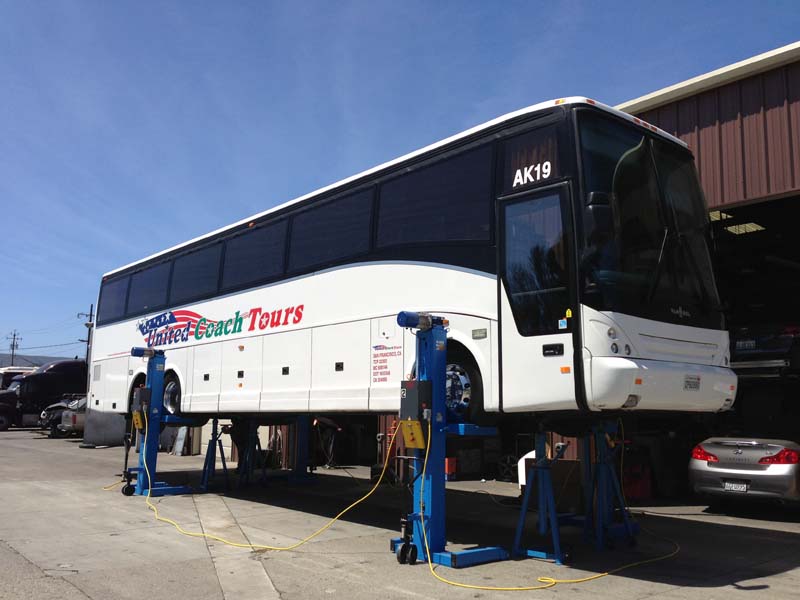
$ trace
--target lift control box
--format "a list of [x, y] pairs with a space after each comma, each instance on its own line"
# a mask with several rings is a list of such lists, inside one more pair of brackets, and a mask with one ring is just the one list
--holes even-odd
[[432, 386], [431, 381], [405, 380], [400, 383], [401, 386], [400, 420], [404, 421], [408, 420], [419, 421], [424, 418], [424, 410], [432, 408]]
[[425, 449], [425, 438], [421, 422], [429, 415], [432, 404], [432, 386], [431, 381], [407, 380], [401, 382], [401, 393], [400, 426], [406, 448]]
[[131, 406], [132, 417], [134, 425], [138, 431], [144, 429], [144, 423], [143, 410], [147, 410], [147, 408], [150, 404], [151, 396], [151, 388], [139, 387], [134, 390]]

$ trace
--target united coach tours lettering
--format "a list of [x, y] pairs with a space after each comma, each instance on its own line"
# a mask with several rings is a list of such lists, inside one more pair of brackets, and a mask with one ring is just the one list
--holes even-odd
[[247, 331], [251, 332], [299, 324], [303, 317], [304, 305], [301, 304], [278, 309], [270, 309], [262, 307], [255, 307], [246, 312], [238, 311], [227, 319], [213, 320], [191, 310], [179, 310], [169, 311], [138, 323], [137, 327], [142, 334], [148, 347], [164, 346], [188, 341], [192, 338], [198, 340], [221, 337], [238, 334]]

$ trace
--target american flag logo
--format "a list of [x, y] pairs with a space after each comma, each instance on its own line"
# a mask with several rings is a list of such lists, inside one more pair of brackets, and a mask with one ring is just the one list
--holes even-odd
[[[168, 336], [171, 330], [182, 331], [186, 337], [194, 336], [196, 331], [198, 336], [202, 336], [209, 328], [213, 328], [218, 321], [203, 319], [202, 315], [190, 310], [173, 310], [140, 322], [137, 326], [148, 346], [162, 345], [167, 342]], [[186, 333], [188, 325], [188, 336]]]
[[[189, 323], [189, 336], [195, 335], [195, 333], [199, 320], [203, 318], [201, 314], [188, 310], [176, 310], [172, 312], [175, 318], [176, 328], [182, 329]], [[218, 322], [208, 319], [206, 319], [200, 327], [197, 335], [202, 336], [208, 327], [212, 327]]]

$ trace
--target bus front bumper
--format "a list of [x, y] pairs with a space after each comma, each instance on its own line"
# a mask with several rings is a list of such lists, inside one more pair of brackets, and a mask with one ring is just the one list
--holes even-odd
[[587, 358], [586, 375], [590, 383], [587, 387], [590, 410], [614, 410], [621, 409], [688, 412], [716, 412], [730, 409], [733, 405], [738, 379], [731, 369], [717, 366], [612, 356]]

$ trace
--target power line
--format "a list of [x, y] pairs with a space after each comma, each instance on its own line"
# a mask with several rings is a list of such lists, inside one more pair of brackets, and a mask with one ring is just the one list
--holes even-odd
[[75, 323], [75, 318], [74, 316], [50, 325], [48, 325], [42, 328], [33, 330], [25, 331], [26, 334], [36, 334], [49, 331], [55, 328], [68, 323]]
[[48, 348], [53, 348], [60, 347], [71, 346], [84, 343], [80, 341], [65, 343], [59, 344], [40, 346], [29, 347], [25, 348], [18, 348], [18, 350], [24, 350], [24, 351], [41, 349]]

